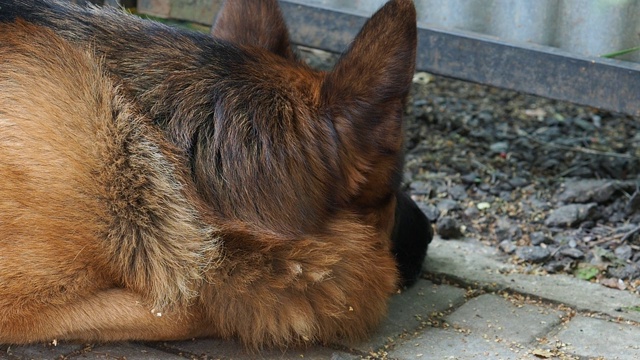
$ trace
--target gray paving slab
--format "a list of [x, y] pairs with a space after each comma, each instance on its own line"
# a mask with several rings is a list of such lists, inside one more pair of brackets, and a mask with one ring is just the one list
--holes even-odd
[[445, 275], [472, 284], [476, 283], [496, 289], [506, 289], [521, 293], [528, 294], [555, 302], [566, 303], [579, 310], [598, 312], [635, 321], [640, 321], [640, 312], [634, 310], [640, 305], [640, 296], [627, 292], [612, 289], [565, 275], [534, 276], [525, 274], [513, 273], [514, 266], [499, 261], [495, 250], [479, 245], [471, 241], [445, 241], [435, 237], [429, 249], [429, 257], [426, 263], [425, 270], [432, 273]]
[[0, 351], [0, 359], [18, 358], [33, 359], [57, 359], [57, 358], [69, 356], [70, 354], [82, 352], [86, 348], [91, 349], [91, 347], [87, 347], [87, 345], [61, 342], [54, 345], [51, 343], [41, 344], [25, 345], [19, 346], [17, 345], [3, 346]]
[[513, 342], [521, 344], [527, 344], [534, 343], [536, 339], [546, 335], [561, 322], [562, 312], [546, 307], [523, 304], [517, 306], [500, 296], [496, 295], [485, 294], [470, 300], [445, 319], [449, 324], [455, 328], [468, 330], [472, 333], [488, 339], [504, 342]]
[[555, 337], [559, 342], [567, 344], [565, 352], [583, 357], [596, 357], [603, 358], [607, 360], [635, 360], [640, 359], [640, 326], [622, 323], [618, 323], [589, 317], [577, 316], [570, 321]]
[[60, 359], [121, 359], [134, 360], [157, 359], [173, 360], [174, 359], [184, 359], [184, 357], [179, 356], [149, 347], [143, 344], [124, 342], [102, 345], [89, 345], [66, 343], [60, 343], [56, 345], [48, 344], [37, 344], [26, 346], [8, 346], [0, 354], [0, 359], [18, 359], [23, 360], [30, 359], [37, 360]]
[[101, 346], [97, 346], [90, 351], [76, 356], [73, 356], [69, 359], [115, 359], [138, 360], [158, 359], [169, 360], [184, 360], [184, 357], [169, 353], [146, 346], [142, 344], [132, 343], [117, 343]]
[[518, 345], [495, 341], [495, 339], [486, 338], [472, 334], [467, 334], [450, 329], [429, 328], [413, 339], [397, 344], [395, 348], [388, 353], [391, 358], [401, 360], [418, 360], [422, 359], [429, 360], [435, 359], [441, 360], [523, 360], [536, 359], [529, 350]]
[[425, 280], [420, 280], [411, 288], [391, 298], [388, 314], [386, 318], [374, 334], [365, 342], [358, 344], [343, 344], [364, 353], [374, 352], [389, 343], [394, 341], [396, 337], [405, 332], [412, 332], [420, 326], [422, 322], [434, 313], [444, 312], [459, 306], [465, 301], [465, 290], [447, 285], [437, 285]]
[[251, 352], [245, 349], [245, 347], [234, 341], [227, 341], [216, 339], [198, 339], [198, 340], [167, 343], [163, 344], [186, 357], [194, 357], [198, 359], [218, 359], [222, 360], [239, 359], [287, 360], [313, 359], [324, 360], [353, 360], [361, 358], [346, 352], [323, 347], [316, 346], [305, 349], [275, 350], [266, 350], [259, 352]]

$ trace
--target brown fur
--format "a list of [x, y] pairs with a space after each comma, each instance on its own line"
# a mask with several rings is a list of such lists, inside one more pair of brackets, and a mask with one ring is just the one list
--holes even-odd
[[[20, 21], [0, 24], [0, 343], [23, 343], [64, 339], [89, 341], [182, 339], [197, 336], [237, 337], [250, 346], [299, 344], [361, 338], [384, 317], [387, 299], [397, 289], [399, 272], [390, 247], [401, 161], [401, 113], [410, 82], [415, 55], [415, 11], [410, 0], [394, 0], [372, 18], [332, 73], [315, 72], [294, 59], [279, 12], [264, 14], [261, 8], [244, 9], [254, 18], [275, 18], [271, 37], [256, 37], [242, 31], [237, 23], [238, 0], [225, 7], [214, 30], [225, 42], [202, 39], [206, 46], [198, 46], [180, 33], [176, 52], [185, 55], [179, 64], [172, 54], [153, 54], [143, 59], [131, 54], [118, 58], [98, 38], [92, 48], [81, 37]], [[204, 55], [216, 57], [204, 68], [199, 62]]]
[[289, 42], [288, 31], [276, 0], [262, 0], [260, 1], [229, 1], [225, 3], [223, 9], [219, 12], [212, 28], [211, 33], [217, 38], [248, 46], [260, 47], [289, 59], [295, 58]]

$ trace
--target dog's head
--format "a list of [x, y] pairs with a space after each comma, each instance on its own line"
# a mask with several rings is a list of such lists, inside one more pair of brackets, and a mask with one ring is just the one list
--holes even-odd
[[[402, 114], [414, 71], [416, 52], [416, 12], [411, 0], [392, 0], [377, 12], [366, 24], [331, 72], [314, 71], [298, 60], [292, 50], [286, 26], [276, 0], [232, 0], [223, 6], [212, 29], [212, 35], [252, 54], [255, 64], [243, 67], [251, 79], [246, 85], [246, 90], [221, 107], [228, 113], [214, 115], [214, 121], [234, 121], [233, 126], [224, 126], [234, 132], [229, 138], [251, 144], [239, 150], [230, 143], [228, 154], [215, 154], [225, 149], [218, 141], [214, 151], [206, 150], [207, 154], [196, 158], [216, 165], [216, 172], [195, 174], [201, 183], [216, 182], [207, 187], [217, 192], [210, 200], [219, 204], [221, 212], [279, 232], [293, 234], [320, 231], [327, 220], [342, 213], [356, 214], [365, 223], [390, 240], [387, 248], [394, 253], [404, 284], [412, 283], [420, 273], [427, 246], [432, 236], [430, 223], [411, 199], [399, 192], [403, 161]], [[210, 149], [217, 139], [203, 139], [202, 149]], [[195, 169], [208, 169], [206, 165]]]

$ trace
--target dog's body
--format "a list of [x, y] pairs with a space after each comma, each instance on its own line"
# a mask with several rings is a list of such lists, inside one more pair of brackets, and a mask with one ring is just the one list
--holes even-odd
[[398, 191], [402, 157], [401, 113], [412, 76], [416, 44], [415, 11], [410, 0], [393, 0], [373, 17], [331, 73], [313, 71], [294, 58], [276, 1], [233, 0], [224, 7], [212, 32], [216, 38], [179, 31], [109, 10], [83, 9], [57, 2], [0, 0], [0, 344], [56, 340], [168, 340], [204, 336], [237, 337], [252, 347], [363, 337], [384, 316], [387, 300], [401, 281], [409, 283], [417, 278], [432, 231], [427, 220], [411, 200]]

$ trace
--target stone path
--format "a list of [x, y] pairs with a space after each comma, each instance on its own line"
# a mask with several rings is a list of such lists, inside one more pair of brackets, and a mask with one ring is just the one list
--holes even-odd
[[388, 319], [367, 342], [359, 344], [339, 344], [329, 347], [315, 347], [305, 350], [269, 351], [257, 354], [246, 353], [239, 344], [211, 339], [169, 343], [123, 343], [103, 345], [58, 344], [0, 347], [0, 359], [254, 359], [325, 359], [329, 360], [380, 359], [590, 359], [640, 359], [640, 297], [626, 292], [614, 290], [566, 276], [525, 275], [513, 272], [511, 266], [497, 260], [494, 250], [475, 244], [471, 241], [445, 241], [436, 239], [430, 249], [427, 280], [421, 280], [417, 285], [392, 299]]

